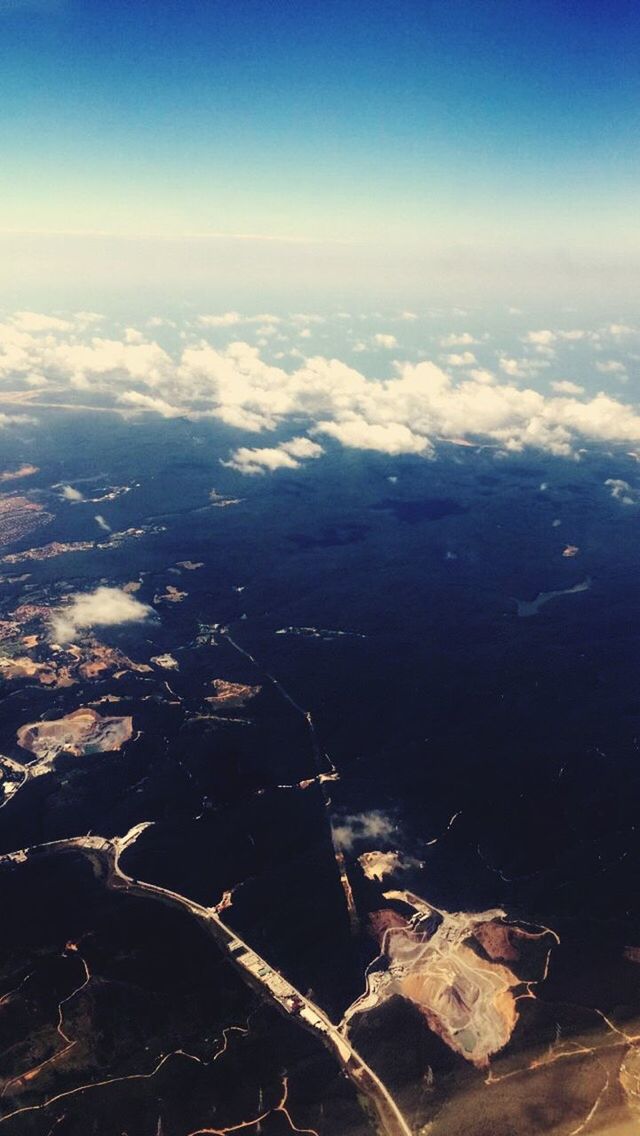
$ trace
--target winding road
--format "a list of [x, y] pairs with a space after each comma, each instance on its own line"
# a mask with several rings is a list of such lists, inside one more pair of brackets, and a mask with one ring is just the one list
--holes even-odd
[[269, 999], [280, 1011], [296, 1018], [306, 1029], [315, 1034], [338, 1061], [360, 1095], [367, 1100], [378, 1119], [378, 1130], [382, 1136], [413, 1136], [412, 1131], [387, 1088], [339, 1029], [316, 1004], [303, 995], [224, 923], [215, 909], [203, 906], [177, 892], [133, 878], [122, 869], [120, 862], [122, 855], [150, 825], [146, 822], [133, 827], [125, 836], [111, 839], [90, 835], [65, 839], [32, 847], [0, 857], [0, 863], [20, 863], [32, 858], [68, 851], [80, 852], [90, 860], [96, 872], [110, 889], [147, 898], [155, 898], [161, 902], [189, 913], [216, 942], [243, 977], [261, 996]]

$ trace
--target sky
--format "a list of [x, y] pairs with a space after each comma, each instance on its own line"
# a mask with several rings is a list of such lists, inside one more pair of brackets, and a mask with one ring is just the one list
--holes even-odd
[[573, 287], [593, 298], [605, 287], [623, 297], [638, 277], [640, 245], [637, 222], [640, 8], [630, 0], [362, 0], [133, 0], [0, 0], [1, 284], [23, 302], [54, 289], [56, 294], [162, 288], [252, 299], [270, 289], [277, 298], [365, 294], [414, 298], [422, 291], [508, 294], [567, 293]]

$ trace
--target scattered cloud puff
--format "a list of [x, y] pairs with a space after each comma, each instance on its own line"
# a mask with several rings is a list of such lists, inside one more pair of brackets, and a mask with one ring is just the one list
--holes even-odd
[[506, 356], [501, 356], [499, 360], [499, 367], [501, 371], [509, 377], [525, 379], [536, 373], [541, 368], [548, 366], [548, 362], [537, 359], [517, 358]]
[[572, 342], [578, 341], [587, 337], [588, 333], [581, 329], [559, 330], [541, 329], [539, 330], [529, 331], [524, 337], [523, 342], [531, 345], [548, 347], [560, 340]]
[[464, 332], [457, 334], [453, 333], [440, 339], [440, 344], [443, 348], [472, 345], [478, 342], [469, 332]]
[[356, 844], [373, 841], [378, 842], [390, 839], [395, 833], [397, 837], [397, 827], [394, 821], [385, 813], [379, 810], [372, 810], [365, 812], [346, 815], [333, 825], [333, 837], [335, 845], [343, 852], [350, 853]]
[[52, 614], [50, 624], [52, 641], [62, 644], [73, 641], [79, 632], [98, 626], [113, 626], [144, 621], [154, 614], [153, 609], [143, 603], [130, 594], [116, 587], [100, 586], [92, 592], [73, 594], [66, 606], [56, 609]]
[[469, 373], [472, 378], [479, 383], [488, 384], [495, 382], [496, 378], [494, 373], [484, 368], [472, 368]]
[[26, 424], [34, 422], [34, 419], [23, 415], [10, 415], [0, 411], [0, 429], [8, 428], [13, 426]]
[[458, 367], [475, 365], [478, 362], [475, 355], [471, 352], [467, 351], [466, 352], [449, 354], [444, 357], [445, 362], [450, 366]]
[[584, 394], [584, 387], [581, 386], [569, 380], [561, 380], [557, 381], [551, 381], [551, 387], [556, 393], [570, 395], [579, 395]]
[[596, 361], [596, 369], [603, 374], [626, 374], [626, 368], [622, 362], [614, 360]]
[[227, 327], [242, 324], [249, 324], [256, 323], [264, 326], [276, 324], [281, 322], [281, 317], [268, 313], [249, 316], [243, 315], [236, 311], [230, 311], [220, 314], [204, 315], [198, 316], [198, 322], [201, 326], [208, 327]]
[[547, 346], [556, 341], [556, 335], [553, 331], [546, 329], [542, 329], [537, 331], [529, 331], [524, 338], [523, 342], [534, 345], [542, 345]]
[[85, 498], [81, 491], [70, 485], [62, 485], [61, 487], [60, 494], [63, 499], [70, 502], [75, 503], [83, 502]]
[[611, 496], [622, 504], [628, 506], [637, 504], [640, 498], [638, 491], [632, 488], [630, 484], [624, 480], [616, 478], [609, 478], [603, 483], [611, 490]]
[[282, 468], [295, 469], [300, 467], [302, 459], [318, 458], [323, 452], [322, 446], [305, 437], [296, 437], [275, 447], [267, 448], [259, 448], [241, 447], [234, 452], [229, 461], [220, 463], [245, 474], [260, 474]]
[[392, 349], [398, 346], [398, 341], [394, 335], [386, 333], [378, 333], [373, 335], [373, 343], [377, 346], [387, 349]]
[[388, 851], [368, 851], [357, 857], [366, 878], [379, 881], [392, 876], [412, 870], [424, 868], [424, 863], [413, 856], [405, 854], [396, 850]]
[[229, 311], [225, 313], [215, 315], [202, 315], [198, 318], [198, 322], [203, 326], [210, 327], [220, 327], [233, 326], [239, 324], [242, 318], [239, 312], [233, 311]]

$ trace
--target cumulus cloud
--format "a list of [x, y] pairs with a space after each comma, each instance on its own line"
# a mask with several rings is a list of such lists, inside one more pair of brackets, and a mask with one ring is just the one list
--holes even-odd
[[98, 626], [113, 626], [144, 621], [154, 614], [153, 609], [141, 602], [130, 594], [116, 587], [101, 586], [90, 593], [74, 593], [65, 605], [52, 612], [50, 623], [51, 637], [52, 641], [62, 644], [70, 642], [82, 631]]
[[495, 382], [495, 377], [494, 373], [483, 368], [472, 368], [469, 373], [472, 378], [479, 383], [488, 384]]
[[198, 318], [198, 322], [203, 326], [216, 327], [232, 326], [240, 323], [242, 316], [236, 311], [230, 311], [220, 314], [202, 315]]
[[302, 460], [317, 458], [324, 452], [322, 446], [308, 438], [300, 436], [283, 443], [276, 447], [265, 447], [261, 448], [239, 447], [232, 455], [229, 461], [222, 461], [222, 465], [235, 469], [244, 474], [256, 475], [282, 468], [295, 469], [300, 467]]
[[338, 440], [346, 447], [374, 450], [389, 454], [413, 453], [420, 454], [432, 451], [432, 446], [428, 438], [413, 432], [404, 424], [397, 422], [382, 424], [368, 422], [365, 418], [354, 416], [342, 421], [322, 421], [314, 428], [317, 433], [328, 435]]
[[101, 514], [97, 514], [94, 518], [96, 522], [102, 530], [108, 533], [112, 532], [112, 528]]
[[612, 497], [620, 502], [624, 505], [634, 505], [638, 503], [639, 497], [637, 490], [633, 489], [629, 483], [622, 479], [614, 478], [610, 478], [605, 480], [604, 484], [610, 489]]
[[397, 340], [394, 335], [386, 333], [378, 333], [373, 335], [373, 343], [377, 346], [387, 349], [394, 349], [397, 345]]
[[354, 814], [349, 814], [342, 817], [333, 827], [333, 837], [335, 845], [344, 852], [351, 852], [355, 845], [367, 841], [374, 841], [378, 842], [387, 840], [397, 833], [397, 827], [393, 820], [387, 814], [380, 810], [373, 810]]
[[543, 361], [539, 359], [534, 360], [523, 358], [517, 359], [513, 357], [503, 356], [499, 358], [499, 366], [501, 371], [508, 376], [514, 378], [527, 378], [536, 372], [540, 368], [548, 366], [548, 362]]
[[65, 484], [61, 486], [61, 497], [65, 500], [74, 503], [83, 502], [85, 498], [82, 492], [73, 486]]
[[470, 366], [477, 363], [476, 357], [472, 352], [466, 351], [467, 352], [447, 354], [444, 358], [446, 363], [450, 366], [458, 367], [465, 366]]
[[443, 347], [470, 346], [478, 342], [469, 332], [464, 332], [457, 334], [450, 334], [440, 339], [440, 345]]
[[263, 325], [272, 325], [281, 322], [281, 317], [268, 313], [263, 313], [251, 316], [243, 315], [236, 311], [230, 311], [220, 314], [202, 315], [198, 317], [198, 322], [201, 326], [210, 327], [226, 327], [233, 326], [244, 323], [249, 324], [255, 323]]
[[626, 368], [622, 362], [614, 360], [596, 361], [596, 369], [603, 374], [626, 374]]
[[542, 329], [535, 331], [529, 331], [524, 338], [524, 342], [534, 345], [541, 345], [548, 346], [555, 342], [557, 337], [554, 331], [547, 329]]
[[569, 380], [559, 380], [557, 381], [552, 381], [551, 384], [552, 389], [557, 393], [571, 395], [580, 395], [584, 393], [584, 387], [581, 386]]
[[556, 330], [544, 329], [529, 331], [524, 338], [523, 342], [539, 347], [548, 347], [560, 340], [571, 342], [582, 340], [587, 336], [587, 332], [581, 329]]

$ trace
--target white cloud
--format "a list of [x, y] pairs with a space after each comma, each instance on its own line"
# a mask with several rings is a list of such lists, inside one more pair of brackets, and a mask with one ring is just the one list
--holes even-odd
[[[301, 323], [322, 324], [326, 322], [326, 317], [316, 313], [298, 312], [300, 313], [293, 313], [289, 318], [293, 324]], [[335, 318], [346, 319], [351, 319], [349, 313], [335, 313]]]
[[372, 810], [355, 814], [346, 815], [333, 825], [333, 836], [334, 842], [338, 848], [345, 852], [350, 852], [356, 843], [385, 841], [397, 834], [397, 826], [389, 816], [380, 810]]
[[525, 368], [523, 368], [522, 363], [514, 358], [502, 356], [499, 361], [499, 366], [502, 371], [510, 377], [526, 377], [527, 372]]
[[15, 313], [12, 317], [11, 322], [18, 328], [23, 331], [31, 333], [42, 333], [59, 331], [63, 332], [71, 330], [73, 325], [69, 321], [54, 316], [37, 313], [29, 311], [21, 311]]
[[61, 488], [61, 495], [64, 500], [75, 503], [84, 501], [85, 498], [81, 491], [70, 485], [63, 485]]
[[319, 457], [323, 451], [322, 446], [305, 437], [296, 437], [286, 442], [282, 443], [281, 448], [293, 457], [296, 458], [306, 459]]
[[279, 447], [265, 447], [259, 448], [241, 447], [234, 451], [229, 461], [222, 461], [223, 465], [236, 470], [244, 474], [260, 474], [282, 468], [294, 469], [299, 467], [300, 463]]
[[118, 396], [118, 401], [135, 409], [154, 412], [166, 418], [179, 417], [185, 414], [184, 408], [173, 406], [160, 397], [149, 395], [142, 392], [134, 391], [126, 391]]
[[99, 526], [102, 530], [108, 533], [112, 533], [112, 528], [101, 514], [97, 514], [94, 519]]
[[394, 422], [384, 424], [370, 423], [363, 417], [353, 417], [338, 422], [320, 421], [315, 428], [316, 433], [328, 435], [340, 441], [344, 446], [362, 449], [368, 449], [390, 454], [412, 453], [421, 454], [432, 451], [432, 446], [428, 438], [413, 432], [405, 424]]
[[477, 340], [468, 332], [464, 332], [457, 334], [453, 333], [440, 339], [440, 346], [445, 347], [468, 346], [477, 343]]
[[202, 315], [198, 317], [198, 321], [202, 326], [215, 327], [220, 327], [231, 326], [239, 324], [242, 318], [239, 312], [233, 311], [229, 311], [225, 313], [214, 315]]
[[571, 395], [579, 395], [584, 394], [584, 387], [581, 386], [569, 380], [559, 380], [557, 381], [552, 381], [551, 384], [552, 389], [557, 393]]
[[615, 478], [610, 478], [605, 480], [604, 484], [611, 489], [611, 495], [614, 499], [618, 500], [624, 505], [633, 505], [638, 503], [639, 495], [637, 491], [631, 487], [629, 483], [624, 480]]
[[147, 321], [147, 326], [151, 328], [168, 327], [175, 327], [176, 325], [175, 321], [159, 316], [151, 316]]
[[3, 412], [0, 412], [0, 429], [2, 429], [17, 425], [20, 425], [34, 422], [33, 418], [22, 415], [9, 415]]
[[494, 373], [482, 368], [475, 368], [470, 370], [470, 377], [479, 383], [486, 384], [495, 383], [496, 378]]
[[450, 366], [459, 367], [466, 366], [470, 366], [477, 363], [476, 357], [472, 352], [466, 351], [467, 352], [449, 354], [444, 357], [445, 362]]
[[73, 321], [83, 329], [91, 325], [101, 322], [104, 318], [101, 314], [90, 311], [81, 310], [73, 313]]
[[394, 349], [397, 345], [397, 340], [394, 335], [386, 333], [378, 333], [373, 335], [373, 343], [378, 346], [388, 349]]
[[526, 378], [535, 373], [541, 368], [547, 367], [549, 363], [538, 359], [535, 360], [523, 358], [518, 359], [506, 356], [502, 356], [499, 360], [499, 366], [502, 372], [513, 378]]
[[596, 368], [600, 373], [607, 374], [626, 374], [626, 369], [623, 363], [614, 360], [596, 361]]
[[523, 342], [540, 347], [549, 347], [558, 340], [562, 340], [570, 342], [578, 341], [583, 339], [588, 335], [583, 329], [572, 329], [555, 331], [548, 329], [539, 329], [541, 330], [529, 331], [523, 339]]
[[259, 448], [241, 447], [234, 452], [229, 461], [223, 461], [221, 464], [245, 474], [255, 475], [282, 468], [291, 469], [299, 468], [302, 460], [317, 458], [324, 452], [322, 446], [305, 437], [296, 437], [276, 447], [267, 447]]
[[262, 325], [273, 325], [281, 322], [281, 317], [270, 313], [265, 313], [249, 316], [243, 315], [236, 311], [229, 311], [221, 314], [203, 315], [198, 317], [198, 322], [201, 326], [210, 327], [225, 327], [234, 326], [240, 324], [249, 324], [256, 323]]
[[52, 612], [51, 617], [51, 641], [63, 644], [72, 641], [78, 633], [96, 626], [112, 626], [144, 621], [154, 614], [153, 609], [144, 604], [130, 594], [116, 587], [101, 586], [90, 593], [76, 593], [71, 596], [68, 603]]

